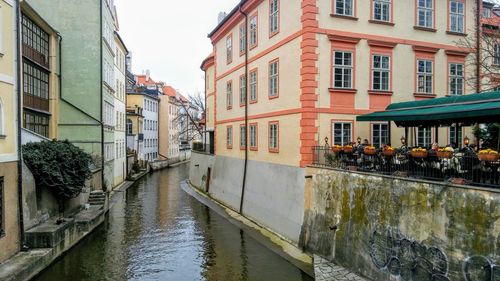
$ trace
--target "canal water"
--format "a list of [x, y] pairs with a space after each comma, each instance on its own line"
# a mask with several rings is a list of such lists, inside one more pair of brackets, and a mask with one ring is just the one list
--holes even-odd
[[185, 280], [236, 281], [309, 281], [313, 279], [273, 252], [263, 246], [226, 220], [181, 190], [178, 183], [188, 177], [188, 165], [182, 165], [178, 167], [165, 170], [147, 176], [114, 198], [114, 204], [104, 224], [34, 280], [39, 281], [160, 280], [181, 281]]

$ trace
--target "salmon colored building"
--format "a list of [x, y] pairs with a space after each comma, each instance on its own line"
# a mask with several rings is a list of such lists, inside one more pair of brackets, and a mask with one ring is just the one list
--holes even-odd
[[[475, 34], [477, 0], [332, 0], [264, 0], [244, 0], [218, 24], [209, 35], [215, 51], [201, 65], [206, 74], [207, 130], [214, 130], [216, 155], [239, 158], [268, 163], [303, 167], [313, 162], [312, 146], [324, 144], [326, 137], [329, 143], [343, 145], [361, 138], [378, 147], [388, 143], [398, 146], [405, 131], [392, 124], [356, 122], [356, 116], [382, 110], [392, 103], [428, 99], [450, 95], [460, 95], [477, 92], [465, 80], [476, 69], [465, 64], [469, 51], [457, 46], [457, 41]], [[409, 131], [410, 145], [429, 146], [437, 139], [441, 146], [453, 143], [456, 128], [416, 128]], [[471, 133], [464, 128], [458, 131], [460, 139]]]

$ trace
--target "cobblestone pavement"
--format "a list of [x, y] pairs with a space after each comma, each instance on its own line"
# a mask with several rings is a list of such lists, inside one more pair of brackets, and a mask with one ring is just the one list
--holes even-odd
[[318, 281], [367, 281], [367, 280], [355, 274], [340, 266], [334, 264], [314, 254], [314, 262], [315, 280]]

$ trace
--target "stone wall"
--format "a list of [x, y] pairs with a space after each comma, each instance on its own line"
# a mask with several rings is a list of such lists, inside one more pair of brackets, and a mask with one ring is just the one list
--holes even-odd
[[342, 171], [324, 169], [308, 168], [307, 174], [314, 176], [306, 181], [305, 204], [305, 216], [301, 234], [300, 243], [307, 251], [313, 252], [374, 280], [453, 280], [482, 281], [500, 280], [500, 271], [495, 265], [500, 262], [500, 191], [462, 186], [454, 186], [436, 183]]
[[[305, 170], [297, 167], [254, 161], [249, 160], [247, 170], [247, 179], [243, 207], [243, 214], [263, 226], [282, 236], [293, 243], [298, 244], [301, 227], [303, 223]], [[244, 163], [243, 159], [229, 157], [209, 155], [193, 151], [190, 166], [190, 182], [205, 192], [208, 167], [211, 171], [208, 193], [214, 198], [234, 210], [239, 211], [242, 192], [242, 186]]]

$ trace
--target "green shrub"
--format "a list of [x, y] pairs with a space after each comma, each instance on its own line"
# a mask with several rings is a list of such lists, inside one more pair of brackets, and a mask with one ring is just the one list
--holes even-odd
[[85, 181], [90, 178], [92, 174], [90, 168], [92, 161], [91, 155], [85, 152], [68, 141], [61, 141], [53, 140], [27, 144], [22, 147], [24, 161], [31, 171], [35, 179], [36, 185], [49, 190], [60, 200], [78, 197], [85, 185]]

